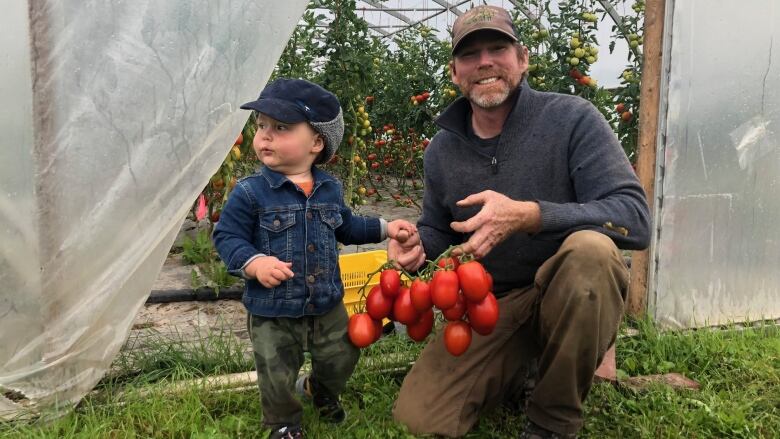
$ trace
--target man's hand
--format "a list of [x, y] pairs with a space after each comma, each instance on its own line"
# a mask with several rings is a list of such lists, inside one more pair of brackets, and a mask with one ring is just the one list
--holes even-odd
[[278, 286], [284, 281], [292, 278], [294, 274], [291, 269], [293, 262], [284, 262], [273, 256], [263, 256], [252, 260], [245, 269], [246, 274], [250, 277], [255, 278], [266, 288], [272, 288]]
[[494, 191], [488, 190], [467, 197], [457, 202], [457, 206], [464, 207], [478, 205], [482, 205], [482, 209], [477, 214], [465, 221], [451, 223], [451, 228], [457, 232], [466, 233], [473, 233], [469, 240], [453, 252], [457, 255], [467, 253], [474, 254], [476, 258], [481, 258], [488, 254], [493, 248], [512, 234], [519, 232], [535, 233], [541, 229], [541, 214], [538, 204], [534, 202], [516, 201]]
[[397, 265], [406, 270], [413, 271], [423, 264], [425, 260], [425, 255], [417, 229], [413, 224], [403, 220], [396, 220], [388, 223], [388, 236], [390, 239], [388, 243], [388, 259], [396, 261]]

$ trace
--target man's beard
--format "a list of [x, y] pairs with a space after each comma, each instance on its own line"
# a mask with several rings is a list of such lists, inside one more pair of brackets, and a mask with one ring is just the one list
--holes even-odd
[[494, 108], [503, 105], [519, 84], [521, 75], [513, 77], [507, 74], [497, 74], [493, 75], [480, 75], [483, 76], [496, 76], [504, 80], [499, 83], [500, 88], [491, 90], [477, 91], [473, 87], [468, 90], [466, 94], [467, 98], [476, 105], [485, 109]]

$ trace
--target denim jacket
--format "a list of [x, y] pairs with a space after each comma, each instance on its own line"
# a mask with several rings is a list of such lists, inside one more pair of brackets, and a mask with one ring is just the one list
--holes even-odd
[[337, 241], [347, 245], [381, 242], [380, 219], [354, 215], [344, 202], [342, 184], [326, 172], [313, 167], [314, 186], [309, 197], [284, 175], [266, 168], [253, 175], [240, 180], [231, 193], [213, 233], [213, 239], [218, 252], [231, 274], [239, 275], [247, 260], [260, 253], [275, 257], [284, 262], [292, 262], [293, 277], [274, 288], [265, 288], [257, 279], [247, 279], [242, 302], [251, 314], [267, 317], [296, 317], [325, 314], [342, 301], [343, 291], [338, 261]]

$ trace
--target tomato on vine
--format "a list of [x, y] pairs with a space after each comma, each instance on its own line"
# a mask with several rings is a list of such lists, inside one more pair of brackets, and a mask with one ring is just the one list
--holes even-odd
[[445, 270], [435, 271], [433, 276], [433, 280], [431, 288], [431, 296], [433, 304], [438, 308], [444, 310], [449, 308], [455, 305], [457, 301], [459, 288], [457, 272], [453, 271]]
[[407, 326], [406, 330], [409, 337], [413, 340], [419, 342], [423, 341], [432, 331], [434, 320], [434, 313], [432, 308], [430, 308], [421, 314], [419, 319], [415, 322]]
[[430, 287], [428, 283], [418, 277], [412, 283], [410, 289], [410, 293], [412, 304], [418, 312], [423, 312], [432, 308], [433, 304], [431, 296]]
[[480, 262], [473, 260], [461, 264], [457, 269], [459, 284], [465, 297], [471, 302], [478, 302], [484, 299], [490, 290], [489, 283], [486, 271]]
[[444, 341], [445, 347], [450, 354], [454, 356], [460, 356], [469, 348], [472, 338], [471, 329], [467, 323], [463, 321], [449, 322], [444, 331]]
[[492, 293], [489, 293], [481, 302], [469, 302], [467, 305], [467, 310], [469, 322], [476, 332], [482, 335], [486, 335], [492, 332], [498, 322], [499, 314], [499, 309], [497, 300]]
[[398, 271], [394, 269], [386, 269], [381, 272], [380, 277], [380, 285], [382, 293], [387, 296], [391, 298], [395, 297], [398, 295], [400, 287], [400, 275]]
[[437, 266], [443, 269], [448, 270], [457, 270], [458, 266], [460, 265], [459, 260], [455, 257], [445, 257], [438, 260]]
[[446, 320], [453, 321], [461, 320], [466, 312], [467, 307], [466, 302], [462, 294], [458, 294], [457, 297], [456, 304], [451, 307], [442, 311], [442, 313]]
[[410, 289], [406, 287], [401, 287], [398, 296], [397, 296], [393, 305], [393, 315], [395, 320], [405, 325], [410, 325], [416, 322], [420, 316], [419, 312], [413, 307], [410, 295]]
[[366, 299], [366, 311], [374, 320], [381, 320], [389, 315], [393, 307], [393, 298], [386, 295], [382, 292], [381, 288], [376, 284], [370, 291]]
[[368, 346], [375, 341], [376, 333], [376, 329], [372, 318], [366, 313], [358, 313], [351, 316], [348, 323], [348, 335], [352, 343], [359, 348], [363, 348]]

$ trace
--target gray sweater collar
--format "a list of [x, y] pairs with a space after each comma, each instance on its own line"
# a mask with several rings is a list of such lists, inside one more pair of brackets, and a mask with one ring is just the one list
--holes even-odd
[[[460, 97], [448, 107], [442, 113], [434, 122], [442, 129], [452, 132], [461, 138], [468, 143], [468, 139], [466, 128], [468, 122], [467, 118], [471, 116], [471, 103], [464, 97]], [[521, 127], [525, 125], [525, 121], [529, 114], [529, 110], [535, 92], [527, 83], [525, 77], [520, 83], [518, 92], [515, 95], [515, 103], [513, 108], [507, 117], [502, 134], [511, 133], [509, 137], [514, 137], [514, 134], [519, 131]]]

